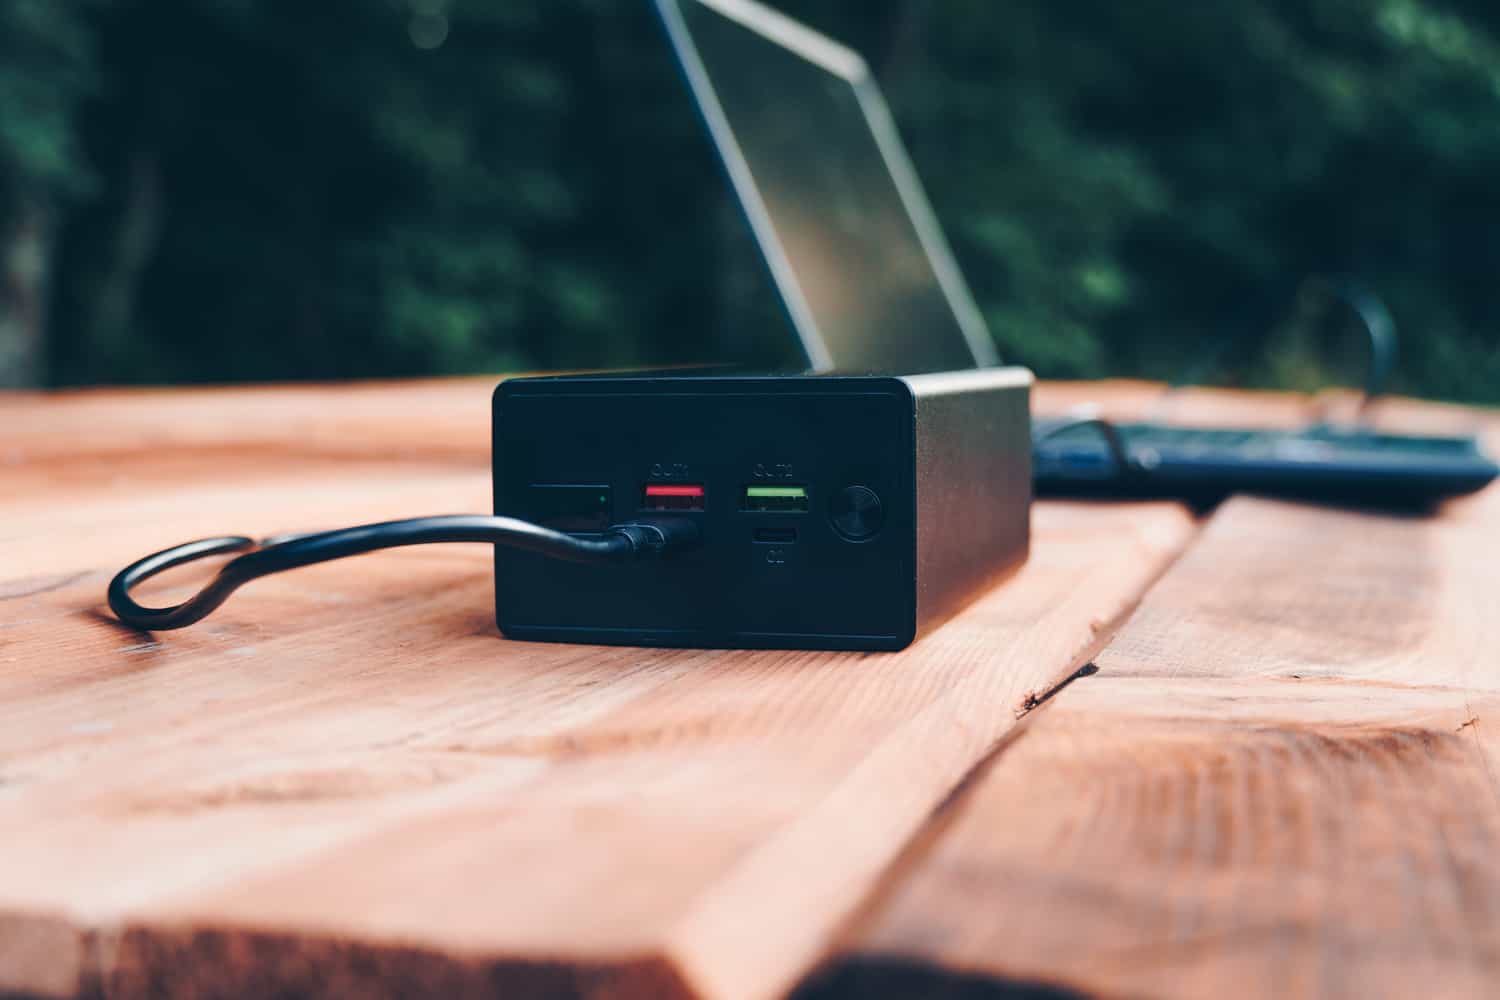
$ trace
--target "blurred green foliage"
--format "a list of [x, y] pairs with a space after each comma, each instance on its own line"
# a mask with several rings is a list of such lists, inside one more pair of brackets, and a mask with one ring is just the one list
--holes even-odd
[[[0, 6], [0, 357], [12, 383], [160, 382], [370, 376], [724, 359], [766, 361], [790, 349], [791, 338], [646, 0], [11, 0]], [[785, 0], [777, 6], [865, 52], [886, 90], [917, 164], [1004, 355], [1046, 376], [1177, 375], [1228, 342], [1224, 364], [1199, 366], [1214, 377], [1309, 387], [1348, 375], [1344, 324], [1297, 322], [1297, 289], [1309, 275], [1354, 275], [1384, 296], [1402, 331], [1397, 387], [1430, 395], [1500, 402], [1500, 193], [1500, 7], [1476, 0], [1136, 0]]]

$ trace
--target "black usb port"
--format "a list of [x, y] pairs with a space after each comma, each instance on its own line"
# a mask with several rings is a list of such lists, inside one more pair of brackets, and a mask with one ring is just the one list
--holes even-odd
[[543, 484], [531, 484], [527, 490], [525, 516], [544, 526], [561, 531], [595, 531], [604, 529], [611, 523], [612, 505], [612, 488], [606, 484]]
[[754, 541], [758, 543], [781, 544], [794, 544], [797, 540], [797, 530], [793, 528], [769, 527], [762, 527], [754, 529]]

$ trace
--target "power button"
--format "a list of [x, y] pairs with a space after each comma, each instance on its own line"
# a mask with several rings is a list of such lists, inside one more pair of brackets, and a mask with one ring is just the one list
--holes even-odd
[[866, 486], [851, 485], [840, 490], [831, 497], [829, 514], [832, 525], [838, 534], [849, 541], [865, 541], [877, 534], [883, 525], [884, 517], [883, 505], [878, 495]]

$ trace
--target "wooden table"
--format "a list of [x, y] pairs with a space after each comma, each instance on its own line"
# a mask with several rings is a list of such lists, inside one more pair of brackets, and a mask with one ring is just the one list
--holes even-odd
[[[1037, 505], [1034, 556], [1021, 574], [903, 654], [644, 650], [507, 643], [494, 631], [488, 551], [475, 545], [398, 550], [255, 582], [197, 628], [154, 636], [119, 626], [102, 606], [107, 577], [130, 558], [192, 536], [311, 529], [413, 514], [488, 509], [487, 380], [388, 385], [0, 396], [0, 992], [29, 996], [651, 996], [1012, 995], [1003, 986], [1053, 995], [1495, 995], [1500, 988], [1500, 662], [1500, 490], [1448, 505], [1436, 518], [1386, 516], [1238, 497], [1203, 518], [1170, 503]], [[1295, 423], [1309, 412], [1300, 397], [1188, 392], [1166, 401], [1168, 414], [1201, 421]], [[1117, 415], [1164, 405], [1156, 386], [1113, 383], [1039, 388], [1039, 411], [1093, 399]], [[1498, 422], [1461, 409], [1396, 402], [1379, 414], [1389, 425], [1446, 429]], [[202, 571], [186, 569], [145, 590], [161, 602], [190, 589]]]

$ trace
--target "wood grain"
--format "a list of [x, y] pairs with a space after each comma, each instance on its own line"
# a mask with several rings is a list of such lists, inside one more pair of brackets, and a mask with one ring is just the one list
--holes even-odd
[[[901, 969], [903, 991], [940, 990], [944, 984], [1009, 984], [1102, 996], [1495, 996], [1500, 974], [1500, 604], [1494, 585], [1500, 558], [1500, 490], [1492, 489], [1423, 518], [1236, 498], [1223, 506], [1096, 661], [1100, 671], [1071, 685], [1033, 717], [898, 869], [846, 936], [846, 955], [808, 989], [837, 985], [846, 994], [885, 994], [881, 978], [860, 971]], [[1382, 407], [1382, 419], [1401, 426], [1445, 431], [1476, 424], [1476, 413], [1395, 401]], [[1214, 408], [1211, 392], [1191, 405]]]
[[[0, 989], [51, 996], [534, 995], [762, 997], [781, 992], [812, 964], [927, 818], [1044, 693], [1086, 661], [1196, 529], [1174, 505], [1045, 504], [1036, 511], [1034, 556], [1023, 573], [901, 655], [651, 650], [508, 643], [494, 633], [487, 550], [462, 546], [396, 551], [255, 582], [198, 628], [152, 636], [119, 627], [101, 607], [110, 570], [153, 547], [203, 533], [295, 530], [422, 512], [485, 509], [489, 466], [482, 439], [489, 384], [453, 382], [426, 385], [11, 397], [0, 404], [12, 427], [0, 514]], [[162, 601], [192, 585], [198, 573], [184, 569], [147, 592]]]

